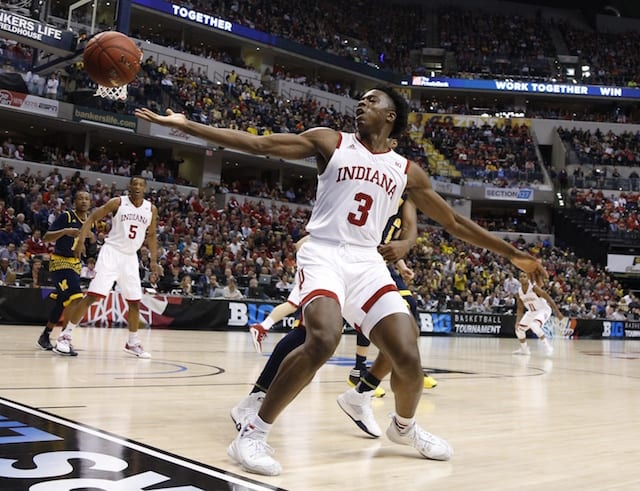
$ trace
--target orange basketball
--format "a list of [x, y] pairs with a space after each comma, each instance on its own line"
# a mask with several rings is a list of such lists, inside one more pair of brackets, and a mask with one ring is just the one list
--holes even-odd
[[99, 84], [108, 87], [118, 87], [126, 85], [134, 80], [140, 68], [142, 52], [128, 36], [116, 31], [106, 31], [96, 35], [90, 39], [85, 48], [83, 54], [84, 67], [90, 78]]

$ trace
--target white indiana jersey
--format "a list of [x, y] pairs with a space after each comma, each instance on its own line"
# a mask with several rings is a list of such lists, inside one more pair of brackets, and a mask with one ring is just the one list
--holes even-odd
[[120, 196], [120, 204], [112, 220], [112, 225], [105, 243], [115, 248], [119, 251], [126, 254], [134, 254], [141, 247], [145, 239], [147, 230], [151, 223], [152, 217], [152, 207], [151, 202], [145, 199], [140, 207], [136, 207], [131, 201], [128, 196]]
[[372, 153], [363, 145], [353, 133], [340, 133], [338, 144], [324, 171], [319, 177], [315, 204], [313, 208], [311, 218], [306, 228], [312, 237], [324, 240], [363, 246], [376, 247], [379, 243], [388, 219], [395, 214], [406, 186], [409, 161], [392, 150], [382, 153]]
[[518, 294], [520, 299], [524, 305], [529, 311], [533, 312], [540, 311], [546, 309], [550, 309], [550, 307], [546, 300], [535, 293], [534, 288], [535, 284], [530, 281], [526, 292], [524, 292], [521, 284], [518, 290]]

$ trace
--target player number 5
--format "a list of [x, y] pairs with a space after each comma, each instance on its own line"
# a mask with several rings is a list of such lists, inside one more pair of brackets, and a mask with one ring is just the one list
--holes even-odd
[[131, 224], [129, 229], [129, 233], [128, 237], [131, 239], [135, 239], [137, 232], [138, 225], [136, 224]]

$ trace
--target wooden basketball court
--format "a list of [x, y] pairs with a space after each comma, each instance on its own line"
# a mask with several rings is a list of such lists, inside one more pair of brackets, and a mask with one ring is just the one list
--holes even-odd
[[[247, 394], [265, 362], [266, 356], [282, 334], [271, 333], [265, 342], [265, 355], [255, 354], [248, 333], [154, 330], [141, 331], [143, 344], [152, 354], [152, 360], [136, 359], [121, 350], [127, 335], [125, 329], [77, 328], [73, 339], [80, 356], [71, 359], [35, 348], [41, 326], [4, 326], [0, 361], [2, 398], [184, 459], [189, 462], [224, 471], [222, 475], [239, 476], [241, 480], [218, 486], [185, 489], [257, 489], [282, 488], [292, 490], [439, 490], [640, 489], [640, 474], [637, 467], [640, 456], [640, 343], [631, 341], [572, 340], [556, 339], [553, 359], [544, 358], [535, 339], [530, 341], [531, 357], [512, 356], [517, 340], [479, 337], [421, 337], [420, 343], [424, 364], [439, 382], [438, 387], [424, 392], [418, 411], [418, 422], [426, 429], [448, 440], [456, 453], [450, 462], [427, 461], [411, 448], [394, 445], [385, 438], [370, 439], [343, 414], [334, 399], [348, 387], [345, 382], [354, 356], [355, 336], [345, 335], [334, 357], [276, 422], [269, 441], [284, 469], [280, 477], [265, 477], [245, 473], [226, 456], [226, 448], [236, 434], [228, 410]], [[386, 397], [374, 400], [374, 411], [384, 431], [393, 407], [393, 396], [385, 379]], [[17, 480], [14, 487], [3, 484], [2, 489], [23, 489]], [[30, 466], [23, 458], [15, 465]], [[43, 489], [77, 489], [48, 487]]]

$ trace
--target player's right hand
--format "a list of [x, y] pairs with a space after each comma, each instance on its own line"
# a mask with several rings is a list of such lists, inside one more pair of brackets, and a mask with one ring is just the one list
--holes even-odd
[[186, 124], [187, 120], [184, 114], [180, 113], [176, 113], [170, 109], [166, 109], [166, 116], [163, 116], [152, 111], [146, 108], [139, 108], [141, 109], [136, 109], [134, 113], [136, 117], [151, 122], [165, 126], [179, 127]]
[[85, 255], [85, 248], [84, 241], [77, 241], [73, 249], [74, 255], [78, 259]]

